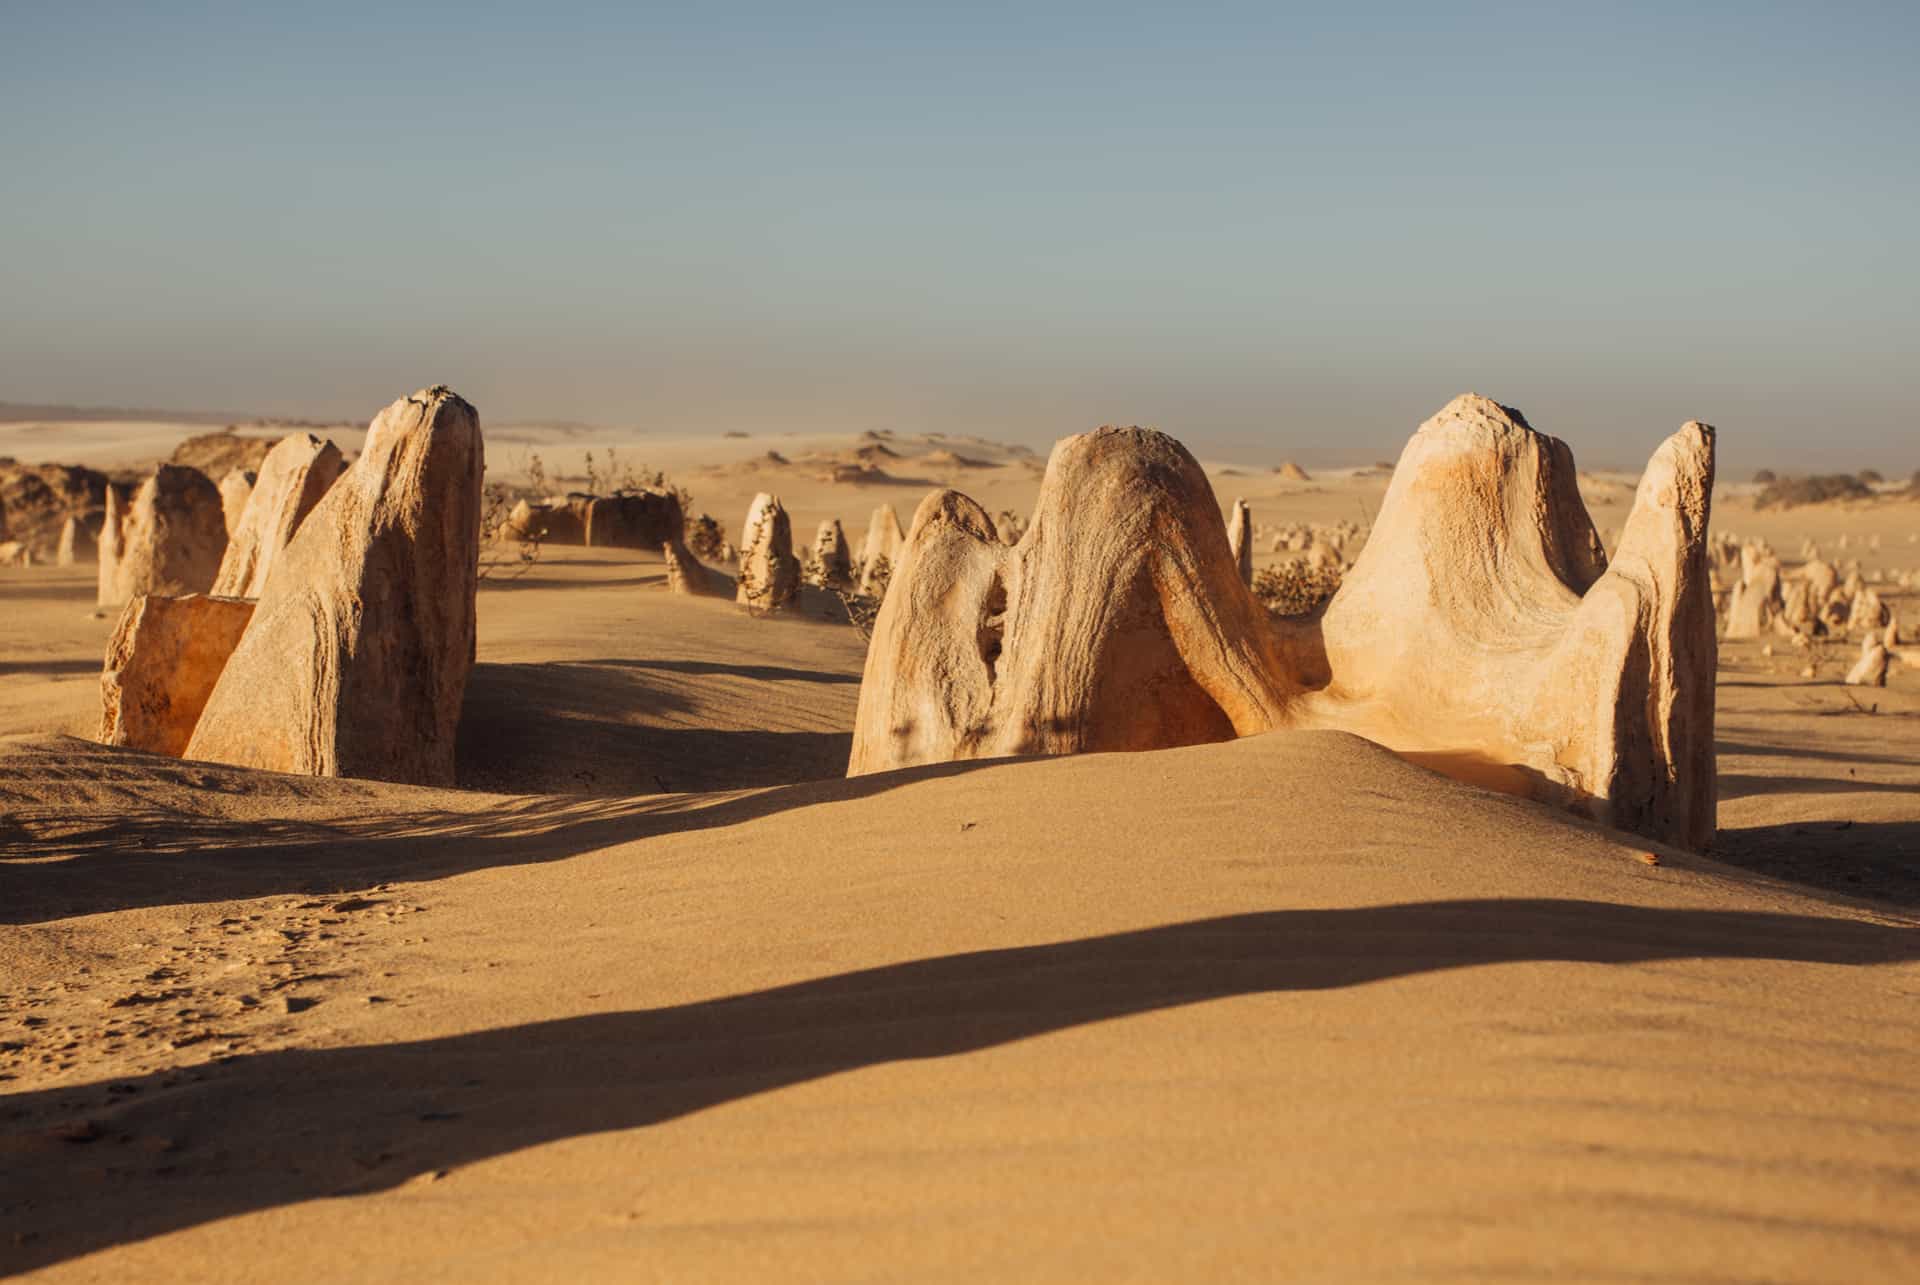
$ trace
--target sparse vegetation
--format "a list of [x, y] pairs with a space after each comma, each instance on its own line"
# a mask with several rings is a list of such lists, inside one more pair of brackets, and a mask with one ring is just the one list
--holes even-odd
[[1779, 480], [1773, 470], [1764, 468], [1756, 471], [1753, 477], [1753, 483], [1760, 485], [1771, 485]]
[[1342, 571], [1337, 567], [1313, 567], [1303, 560], [1294, 560], [1263, 569], [1256, 573], [1252, 588], [1255, 597], [1265, 605], [1271, 614], [1278, 616], [1299, 616], [1311, 613], [1332, 597], [1342, 584]]
[[1859, 481], [1869, 486], [1876, 486], [1884, 482], [1884, 477], [1878, 470], [1868, 468], [1860, 471], [1857, 475]]
[[[870, 594], [863, 594], [851, 589], [835, 588], [834, 591], [846, 609], [850, 623], [859, 631], [863, 640], [871, 642], [875, 622], [885, 597], [891, 574], [890, 561], [883, 555], [875, 555], [868, 580], [875, 590]], [[856, 581], [862, 577], [856, 573]]]
[[1811, 477], [1779, 479], [1768, 485], [1755, 499], [1755, 509], [1786, 508], [1838, 499], [1857, 499], [1872, 496], [1871, 488], [1854, 475], [1820, 475]]
[[719, 523], [710, 515], [703, 513], [686, 523], [686, 542], [689, 549], [695, 556], [706, 562], [717, 563], [725, 561], [725, 539]]
[[481, 522], [481, 554], [478, 565], [478, 579], [483, 582], [492, 579], [498, 581], [517, 579], [528, 572], [538, 560], [541, 552], [541, 539], [538, 533], [527, 531], [516, 532], [510, 555], [503, 547], [504, 541], [498, 538], [507, 528], [508, 518], [515, 503], [515, 495], [501, 483], [488, 483], [483, 487]]

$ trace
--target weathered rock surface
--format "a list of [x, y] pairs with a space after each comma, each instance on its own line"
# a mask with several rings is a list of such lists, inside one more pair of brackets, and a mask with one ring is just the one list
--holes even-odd
[[814, 555], [820, 569], [822, 587], [849, 590], [854, 586], [851, 553], [842, 527], [838, 519], [827, 519], [818, 526], [814, 547]]
[[224, 519], [230, 543], [238, 530], [248, 501], [253, 491], [257, 476], [254, 471], [236, 468], [229, 470], [219, 483]]
[[922, 503], [875, 627], [861, 693], [850, 773], [982, 755], [1168, 747], [1287, 726], [1336, 728], [1365, 735], [1439, 771], [1557, 804], [1644, 836], [1701, 847], [1714, 826], [1713, 692], [1716, 651], [1706, 538], [1714, 431], [1692, 422], [1662, 444], [1647, 468], [1611, 563], [1580, 499], [1570, 450], [1503, 406], [1468, 394], [1423, 425], [1406, 447], [1364, 551], [1321, 613], [1276, 621], [1257, 606], [1241, 577], [1205, 479], [1182, 447], [1160, 434], [1107, 428], [1056, 447], [1031, 529], [1011, 551], [999, 545], [983, 509], [949, 491]]
[[[26, 465], [0, 461], [0, 538], [21, 541], [38, 561], [55, 560], [60, 533], [69, 514], [102, 510], [109, 483], [104, 474], [86, 467], [55, 464]], [[123, 502], [130, 494], [122, 487]]]
[[1016, 547], [1006, 548], [980, 505], [952, 491], [937, 492], [920, 504], [874, 628], [857, 712], [850, 775], [954, 758], [1145, 749], [1221, 740], [1279, 725], [1291, 692], [1273, 633], [1238, 575], [1217, 504], [1198, 464], [1175, 440], [1151, 430], [1105, 428], [1059, 442], [1051, 456], [1032, 522]]
[[125, 606], [108, 644], [101, 680], [102, 720], [99, 738], [102, 743], [177, 756], [184, 754], [205, 705], [255, 610], [252, 601], [197, 595], [175, 598], [141, 595]]
[[862, 594], [872, 596], [890, 574], [899, 557], [905, 539], [897, 513], [891, 504], [878, 506], [873, 512], [860, 554], [862, 566], [857, 589]]
[[471, 406], [442, 386], [397, 400], [374, 420], [361, 453], [300, 526], [267, 575], [254, 618], [210, 697], [187, 755], [276, 771], [445, 785], [454, 779], [455, 734], [473, 658], [483, 451], [479, 419]]
[[97, 559], [99, 533], [105, 521], [105, 509], [94, 509], [83, 512], [69, 514], [62, 525], [56, 551], [56, 564], [63, 567], [86, 564]]
[[1229, 548], [1243, 582], [1251, 586], [1253, 578], [1253, 527], [1250, 511], [1244, 499], [1236, 499], [1228, 520], [1228, 534]]
[[269, 436], [237, 433], [232, 427], [219, 431], [195, 435], [182, 440], [175, 448], [169, 460], [172, 464], [196, 469], [212, 478], [224, 478], [233, 468], [257, 472], [276, 439]]
[[191, 468], [163, 463], [140, 487], [123, 519], [117, 516], [117, 498], [111, 490], [103, 527], [98, 600], [101, 606], [119, 605], [141, 594], [180, 597], [211, 590], [228, 542], [219, 490], [205, 475]]
[[584, 541], [587, 546], [651, 550], [684, 538], [684, 517], [678, 498], [664, 491], [645, 490], [591, 498], [585, 501], [583, 519]]
[[790, 605], [797, 598], [800, 581], [800, 565], [793, 552], [790, 519], [777, 497], [764, 492], [758, 494], [750, 507], [744, 524], [740, 552], [740, 572], [735, 599], [752, 611], [775, 611]]
[[667, 584], [670, 592], [689, 596], [732, 597], [736, 593], [733, 578], [705, 566], [689, 549], [683, 541], [675, 540], [663, 543], [662, 551], [666, 564]]
[[1886, 685], [1889, 662], [1889, 652], [1881, 636], [1873, 635], [1863, 640], [1861, 655], [1845, 677], [1844, 684], [1851, 686], [1869, 686], [1882, 687]]
[[214, 594], [231, 597], [258, 597], [275, 562], [305, 520], [343, 471], [345, 462], [335, 444], [306, 433], [297, 433], [280, 440], [267, 454], [249, 494], [215, 580]]

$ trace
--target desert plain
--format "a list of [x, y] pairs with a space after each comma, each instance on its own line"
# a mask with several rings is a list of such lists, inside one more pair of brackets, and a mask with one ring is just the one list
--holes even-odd
[[[451, 785], [286, 774], [100, 745], [102, 660], [119, 611], [99, 609], [91, 563], [0, 568], [0, 1269], [49, 1280], [1303, 1279], [1829, 1281], [1920, 1277], [1920, 669], [1895, 661], [1879, 687], [1844, 684], [1859, 638], [1796, 645], [1784, 632], [1720, 641], [1713, 697], [1716, 832], [1700, 852], [1444, 776], [1347, 731], [1287, 730], [1147, 752], [950, 761], [847, 777], [868, 642], [828, 593], [771, 614], [668, 590], [664, 558], [647, 550], [488, 542]], [[927, 492], [951, 485], [994, 514], [1034, 509], [1046, 454], [986, 439], [893, 434], [615, 439], [573, 427], [486, 426], [487, 477], [524, 485], [534, 461], [558, 491], [632, 469], [671, 480], [734, 539], [757, 493], [779, 495], [800, 546], [829, 518], [857, 542], [881, 504], [908, 523]], [[1720, 479], [1713, 530], [1771, 546], [1792, 576], [1808, 543], [1876, 588], [1909, 648], [1920, 613], [1920, 499], [1903, 494], [1758, 509], [1753, 485]], [[1370, 527], [1394, 472], [1387, 464], [1280, 473], [1278, 460], [1202, 460], [1219, 508], [1250, 507], [1256, 573], [1291, 558], [1267, 537], [1285, 524]], [[142, 472], [204, 426], [162, 422], [0, 424], [0, 456]], [[1637, 474], [1581, 473], [1583, 502], [1610, 543], [1633, 503]], [[357, 453], [364, 425], [312, 429]], [[1622, 454], [1644, 457], [1674, 425], [1652, 426]]]

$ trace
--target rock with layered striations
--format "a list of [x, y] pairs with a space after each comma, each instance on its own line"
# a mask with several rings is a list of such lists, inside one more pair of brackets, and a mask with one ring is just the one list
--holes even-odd
[[280, 440], [265, 457], [223, 559], [213, 590], [221, 596], [254, 598], [259, 596], [273, 565], [302, 524], [343, 471], [344, 461], [335, 444], [306, 433], [297, 433]]
[[981, 507], [950, 491], [922, 503], [878, 618], [863, 678], [850, 773], [983, 755], [1161, 748], [1290, 726], [1355, 731], [1442, 772], [1555, 804], [1645, 836], [1699, 848], [1714, 830], [1713, 698], [1716, 649], [1706, 540], [1714, 430], [1689, 422], [1649, 462], [1611, 562], [1579, 496], [1571, 451], [1498, 403], [1468, 394], [1422, 426], [1404, 452], [1364, 551], [1321, 613], [1277, 620], [1258, 607], [1241, 578], [1205, 478], [1182, 447], [1158, 433], [1111, 429], [1061, 442], [1050, 463], [1032, 526], [1015, 548], [1003, 549]]
[[221, 496], [224, 520], [230, 543], [239, 529], [242, 517], [257, 480], [257, 473], [247, 469], [235, 468], [228, 471], [220, 480], [218, 488]]
[[1017, 546], [1004, 546], [984, 508], [954, 491], [935, 492], [919, 506], [874, 627], [857, 711], [850, 775], [956, 758], [1162, 748], [1227, 739], [1278, 725], [1292, 690], [1273, 635], [1236, 570], [1217, 503], [1200, 467], [1178, 442], [1152, 430], [1105, 428], [1059, 442], [1050, 459], [1032, 521]]
[[474, 408], [442, 386], [397, 400], [373, 421], [362, 452], [308, 516], [267, 574], [254, 618], [211, 696], [187, 752], [189, 756], [278, 771], [444, 785], [454, 780], [455, 733], [473, 660], [483, 443]]
[[175, 598], [141, 595], [125, 606], [108, 645], [101, 679], [102, 721], [99, 739], [102, 743], [177, 756], [184, 755], [205, 705], [254, 612], [254, 604], [247, 600], [198, 595]]
[[1571, 452], [1509, 409], [1472, 395], [1457, 399], [1416, 433], [1400, 460], [1367, 545], [1323, 615], [1320, 630], [1329, 682], [1307, 703], [1309, 721], [1360, 733], [1437, 768], [1558, 804], [1623, 829], [1697, 848], [1710, 840], [1714, 826], [1713, 703], [1716, 656], [1706, 537], [1713, 468], [1713, 429], [1691, 422], [1660, 446], [1648, 465], [1610, 563], [1579, 497]]
[[862, 595], [872, 596], [883, 587], [900, 555], [904, 537], [897, 513], [890, 503], [874, 509], [860, 554], [861, 570], [857, 588]]
[[1253, 525], [1249, 509], [1244, 499], [1236, 499], [1228, 520], [1228, 535], [1229, 547], [1242, 581], [1251, 586], [1253, 578]]
[[851, 590], [854, 586], [851, 553], [839, 520], [830, 518], [822, 522], [817, 529], [813, 552], [818, 566], [822, 586], [831, 589]]
[[744, 523], [740, 549], [740, 570], [735, 599], [753, 611], [775, 611], [786, 607], [797, 599], [800, 580], [800, 566], [792, 548], [791, 521], [777, 497], [764, 492], [756, 495]]
[[[203, 474], [189, 467], [164, 464], [140, 486], [123, 518], [117, 511], [117, 498], [109, 488], [109, 503], [103, 526], [98, 601], [101, 606], [116, 606], [142, 594], [179, 597], [211, 590], [228, 542], [219, 489]], [[112, 558], [108, 559], [110, 531]]]
[[643, 490], [587, 499], [584, 505], [583, 524], [585, 544], [590, 547], [640, 549], [650, 550], [684, 538], [684, 515], [677, 496], [664, 491]]

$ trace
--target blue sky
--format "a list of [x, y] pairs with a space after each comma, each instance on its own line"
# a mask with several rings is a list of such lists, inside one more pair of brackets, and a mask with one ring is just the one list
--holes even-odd
[[1920, 345], [1920, 5], [1074, 5], [112, 5], [0, 3], [0, 399], [362, 415], [424, 382], [451, 382], [493, 419], [555, 416], [679, 431], [895, 427], [979, 432], [1038, 443], [1106, 421], [1153, 423], [1217, 454], [1390, 449], [1452, 394], [1471, 388], [1517, 405], [1595, 464], [1632, 463], [1686, 417], [1718, 422], [1727, 466], [1920, 467], [1912, 356]]

